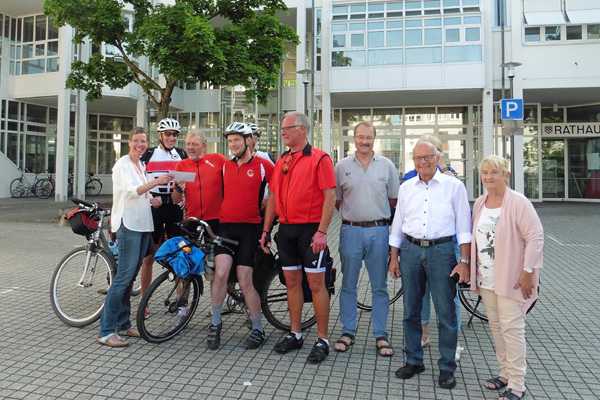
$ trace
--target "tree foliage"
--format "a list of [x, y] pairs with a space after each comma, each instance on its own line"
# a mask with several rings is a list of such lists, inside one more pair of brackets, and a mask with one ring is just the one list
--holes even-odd
[[[269, 89], [276, 85], [288, 43], [297, 43], [298, 39], [293, 29], [281, 23], [276, 13], [286, 9], [282, 0], [176, 0], [167, 4], [153, 4], [148, 0], [44, 0], [44, 10], [59, 26], [70, 24], [75, 30], [75, 42], [82, 42], [87, 36], [97, 48], [103, 43], [115, 46], [120, 56], [116, 58], [105, 57], [95, 52], [87, 62], [77, 61], [72, 62], [72, 71], [67, 81], [67, 88], [86, 90], [89, 100], [100, 98], [104, 84], [112, 89], [121, 88], [132, 82], [136, 82], [158, 109], [161, 116], [167, 115], [173, 91], [178, 81], [193, 82], [207, 82], [217, 85], [242, 85], [249, 88], [248, 96], [257, 95], [260, 101], [266, 101]], [[154, 79], [148, 71], [138, 64], [139, 57], [146, 57], [151, 65], [158, 68], [164, 79]], [[123, 13], [130, 12], [134, 22], [131, 31]]]

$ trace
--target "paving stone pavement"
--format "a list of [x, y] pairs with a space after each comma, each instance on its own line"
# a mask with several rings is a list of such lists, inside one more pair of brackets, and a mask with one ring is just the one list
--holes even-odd
[[[396, 302], [391, 308], [389, 326], [396, 353], [392, 359], [376, 357], [369, 313], [360, 311], [357, 341], [348, 353], [333, 353], [318, 367], [305, 362], [315, 335], [315, 328], [308, 331], [307, 344], [301, 351], [282, 356], [271, 350], [283, 333], [266, 325], [267, 343], [257, 351], [244, 351], [243, 342], [247, 333], [244, 316], [237, 314], [224, 316], [223, 347], [214, 353], [205, 349], [207, 299], [203, 297], [200, 309], [184, 332], [169, 342], [157, 346], [135, 338], [127, 350], [102, 348], [93, 341], [98, 331], [98, 322], [84, 328], [66, 327], [54, 314], [49, 303], [49, 281], [56, 264], [68, 251], [84, 241], [56, 222], [56, 205], [31, 201], [17, 203], [2, 199], [0, 203], [0, 399], [311, 399], [496, 399], [496, 394], [481, 388], [481, 381], [495, 374], [496, 363], [488, 326], [476, 319], [470, 327], [466, 323], [468, 315], [463, 309], [463, 330], [458, 341], [465, 347], [457, 372], [458, 385], [452, 392], [437, 388], [437, 333], [433, 332], [432, 346], [426, 350], [426, 372], [404, 383], [393, 375], [403, 363], [402, 301]], [[527, 320], [528, 363], [527, 397], [531, 399], [565, 398], [570, 399], [600, 399], [600, 383], [596, 377], [600, 370], [600, 267], [600, 207], [595, 204], [544, 204], [537, 206], [545, 227], [546, 241], [541, 298]], [[333, 339], [340, 333], [338, 291], [333, 299], [330, 325]], [[337, 218], [330, 232], [330, 245], [336, 255], [339, 223]], [[134, 298], [134, 310], [139, 300]]]

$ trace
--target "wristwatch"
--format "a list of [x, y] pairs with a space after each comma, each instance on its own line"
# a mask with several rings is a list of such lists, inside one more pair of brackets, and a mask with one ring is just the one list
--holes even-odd
[[459, 260], [459, 263], [463, 263], [467, 265], [471, 264], [470, 263], [470, 259], [462, 258], [462, 256]]

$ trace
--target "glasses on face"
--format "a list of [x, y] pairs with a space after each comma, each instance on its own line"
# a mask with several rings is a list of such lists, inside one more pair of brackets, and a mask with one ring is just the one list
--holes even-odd
[[168, 137], [175, 137], [175, 139], [178, 135], [178, 132], [172, 131], [163, 131], [162, 134]]
[[414, 162], [417, 163], [425, 161], [426, 162], [430, 162], [434, 160], [436, 155], [434, 154], [428, 154], [430, 155], [421, 156], [417, 156], [413, 157]]
[[302, 126], [300, 125], [290, 125], [292, 126], [281, 127], [280, 131], [283, 132], [290, 129]]

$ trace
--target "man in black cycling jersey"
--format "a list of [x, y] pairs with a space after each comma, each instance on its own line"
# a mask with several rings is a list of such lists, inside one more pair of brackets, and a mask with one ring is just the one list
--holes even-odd
[[[150, 193], [153, 197], [153, 206], [152, 211], [154, 226], [152, 252], [144, 258], [141, 270], [141, 286], [142, 294], [150, 284], [152, 277], [153, 253], [166, 237], [170, 238], [178, 234], [176, 223], [181, 221], [183, 217], [183, 210], [178, 204], [174, 204], [171, 197], [173, 184], [155, 186]], [[159, 146], [148, 149], [140, 159], [145, 165], [147, 177], [151, 180], [176, 170], [177, 164], [188, 156], [183, 149], [175, 147], [181, 128], [177, 120], [170, 118], [165, 118], [159, 121], [157, 129], [159, 137]]]

